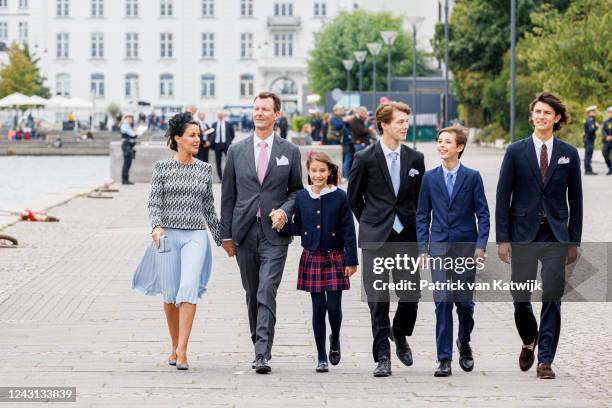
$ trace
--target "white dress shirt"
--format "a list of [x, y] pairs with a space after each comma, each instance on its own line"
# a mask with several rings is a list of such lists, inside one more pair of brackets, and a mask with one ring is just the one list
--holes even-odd
[[225, 133], [226, 129], [225, 122], [224, 120], [217, 122], [217, 133], [215, 141], [215, 143], [224, 143], [226, 140]]
[[533, 134], [532, 137], [534, 144], [537, 160], [538, 164], [540, 161], [540, 155], [542, 148], [543, 145], [545, 144], [547, 148], [548, 163], [550, 166], [550, 163], [552, 155], [554, 136], [549, 138], [544, 144], [538, 137]]
[[459, 161], [458, 163], [453, 169], [449, 170], [443, 165], [441, 166], [443, 170], [444, 178], [446, 184], [448, 181], [448, 175], [449, 173], [453, 175], [453, 181], [456, 182], [457, 178], [456, 176], [461, 165], [461, 164]]

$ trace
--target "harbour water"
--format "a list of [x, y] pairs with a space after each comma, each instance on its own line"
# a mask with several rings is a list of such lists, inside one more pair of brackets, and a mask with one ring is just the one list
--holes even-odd
[[[0, 158], [0, 210], [20, 211], [26, 208], [34, 210], [40, 210], [59, 203], [83, 192], [91, 190], [98, 186], [110, 181], [110, 157], [99, 156], [6, 156]], [[0, 214], [0, 226], [5, 217]]]

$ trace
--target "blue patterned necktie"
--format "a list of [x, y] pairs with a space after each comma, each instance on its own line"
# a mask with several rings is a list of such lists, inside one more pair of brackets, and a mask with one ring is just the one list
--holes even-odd
[[454, 185], [454, 179], [453, 181], [454, 176], [452, 172], [451, 174], [450, 171], [447, 175], [447, 181], [446, 185], [448, 193], [449, 198], [449, 200], [452, 196]]
[[[396, 197], [397, 197], [399, 189], [400, 183], [400, 167], [398, 161], [399, 153], [395, 152], [391, 152], [390, 155], [391, 161], [390, 170], [390, 174], [393, 187]], [[404, 227], [396, 214], [394, 221], [393, 228], [398, 234], [402, 231]]]

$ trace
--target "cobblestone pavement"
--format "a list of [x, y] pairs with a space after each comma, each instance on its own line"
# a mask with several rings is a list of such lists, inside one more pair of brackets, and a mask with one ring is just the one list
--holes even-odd
[[[170, 346], [159, 297], [147, 297], [130, 289], [131, 275], [149, 240], [146, 201], [149, 185], [124, 187], [111, 201], [80, 197], [52, 211], [63, 220], [58, 224], [20, 223], [2, 231], [17, 236], [23, 244], [19, 249], [0, 249], [0, 309], [1, 337], [0, 386], [77, 386], [77, 404], [56, 404], [60, 406], [126, 406], [163, 407], [192, 406], [280, 407], [297, 406], [375, 406], [488, 407], [500, 406], [555, 407], [607, 407], [612, 396], [610, 371], [612, 307], [609, 303], [567, 303], [563, 305], [563, 326], [555, 369], [559, 378], [553, 381], [536, 380], [535, 369], [523, 374], [517, 367], [520, 339], [515, 331], [511, 303], [478, 303], [473, 341], [476, 363], [475, 372], [465, 373], [455, 364], [453, 377], [442, 379], [432, 377], [435, 366], [434, 312], [432, 303], [421, 303], [414, 336], [409, 339], [416, 361], [412, 367], [403, 367], [394, 357], [392, 378], [372, 378], [370, 320], [367, 305], [360, 301], [359, 279], [353, 279], [353, 289], [345, 293], [341, 364], [326, 374], [314, 373], [316, 354], [311, 328], [310, 296], [295, 290], [298, 260], [301, 250], [298, 243], [292, 243], [278, 299], [278, 323], [270, 376], [255, 375], [250, 368], [252, 354], [243, 292], [235, 260], [227, 258], [219, 248], [213, 248], [213, 273], [208, 291], [199, 305], [190, 345], [190, 372], [178, 372], [165, 363]], [[601, 176], [584, 179], [585, 199], [585, 241], [612, 241], [607, 203], [612, 202], [612, 178]], [[464, 164], [482, 170], [490, 206], [493, 210], [495, 185], [501, 155], [499, 151], [468, 147]], [[423, 145], [429, 169], [436, 163], [432, 145]], [[216, 201], [219, 205], [219, 185], [215, 185]], [[20, 403], [17, 407], [38, 405]]]

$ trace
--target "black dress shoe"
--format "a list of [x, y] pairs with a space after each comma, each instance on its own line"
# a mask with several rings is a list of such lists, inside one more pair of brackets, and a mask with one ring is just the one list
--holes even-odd
[[533, 349], [531, 349], [525, 345], [523, 345], [519, 358], [519, 366], [522, 371], [527, 371], [531, 368], [534, 363], [535, 359], [535, 348], [537, 345], [537, 337], [534, 343]]
[[373, 373], [374, 378], [375, 377], [387, 377], [391, 375], [392, 374], [391, 370], [391, 366], [390, 359], [387, 357], [383, 357], [381, 358], [380, 358], [377, 366]]
[[459, 363], [460, 366], [464, 371], [469, 372], [473, 370], [474, 366], [474, 361], [471, 347], [469, 344], [462, 346], [459, 340], [457, 339], [456, 343], [460, 354]]
[[[252, 362], [251, 368], [254, 369], [256, 368], [256, 364], [257, 358], [256, 356], [255, 358]], [[266, 358], [268, 361], [272, 359], [271, 355], [268, 355]]]
[[122, 184], [125, 185], [133, 185], [134, 183], [130, 181], [123, 181]]
[[271, 372], [271, 368], [268, 363], [267, 359], [262, 355], [258, 355], [256, 359], [255, 365], [255, 369], [256, 373], [261, 374], [267, 374]]
[[440, 361], [439, 366], [435, 372], [433, 377], [448, 377], [452, 375], [451, 364], [452, 363], [448, 360], [444, 360]]
[[338, 343], [338, 348], [337, 350], [333, 350], [331, 345], [332, 341], [332, 337], [330, 334], [329, 338], [330, 344], [329, 358], [329, 362], [333, 365], [338, 365], [341, 359], [341, 355], [340, 346]]
[[390, 336], [391, 340], [395, 342], [396, 348], [396, 354], [398, 358], [404, 365], [409, 366], [413, 365], [413, 359], [411, 350], [406, 340], [405, 336], [401, 335], [402, 336], [395, 336], [392, 330]]

